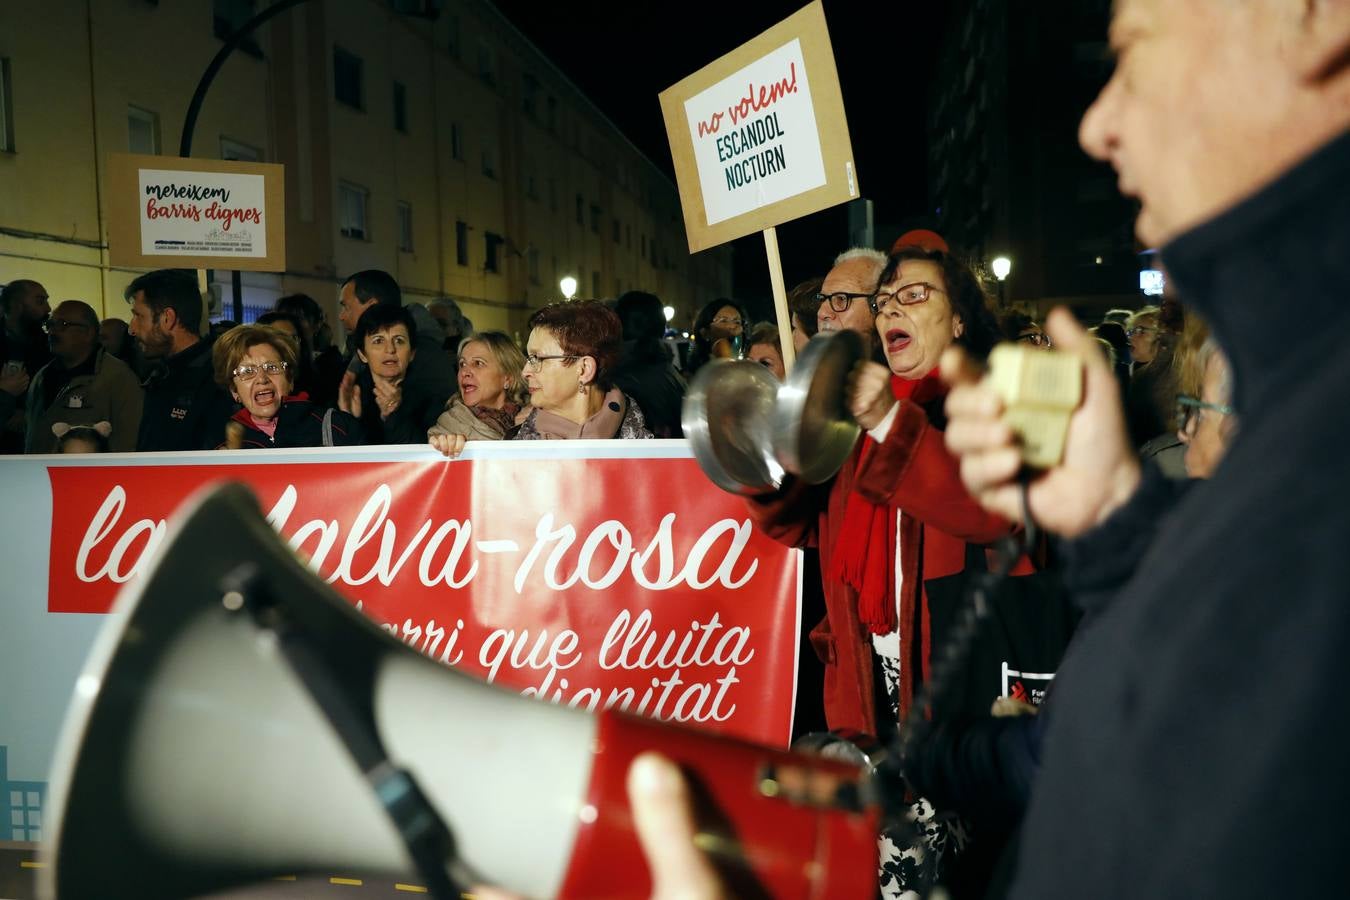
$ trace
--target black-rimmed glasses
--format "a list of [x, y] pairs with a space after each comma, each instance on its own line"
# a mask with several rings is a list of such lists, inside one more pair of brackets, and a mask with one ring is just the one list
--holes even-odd
[[869, 299], [872, 295], [865, 293], [840, 292], [826, 293], [818, 293], [813, 296], [818, 305], [828, 302], [831, 310], [837, 313], [845, 313], [854, 301], [862, 299]]
[[88, 328], [94, 327], [89, 324], [90, 323], [52, 318], [48, 318], [42, 324], [42, 329], [48, 333], [60, 330], [64, 330], [75, 327]]
[[934, 292], [944, 292], [943, 289], [926, 282], [914, 282], [888, 292], [878, 291], [872, 297], [871, 303], [874, 311], [879, 313], [885, 310], [894, 303], [904, 306], [926, 302]]

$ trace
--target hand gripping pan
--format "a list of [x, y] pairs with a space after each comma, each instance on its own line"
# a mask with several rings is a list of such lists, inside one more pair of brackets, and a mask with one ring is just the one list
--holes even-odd
[[729, 492], [745, 495], [769, 493], [779, 487], [784, 473], [772, 451], [771, 424], [779, 384], [765, 367], [753, 362], [738, 360], [713, 360], [704, 365], [691, 380], [682, 408], [682, 427], [701, 469], [717, 486]]
[[828, 481], [839, 470], [852, 451], [860, 430], [846, 407], [846, 385], [849, 374], [863, 355], [863, 344], [859, 335], [851, 330], [820, 332], [808, 342], [792, 371], [778, 391], [771, 428], [775, 457], [785, 470], [812, 484]]

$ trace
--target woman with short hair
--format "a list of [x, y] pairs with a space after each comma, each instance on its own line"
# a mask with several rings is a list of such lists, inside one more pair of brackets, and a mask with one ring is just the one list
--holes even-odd
[[417, 329], [411, 309], [378, 302], [361, 314], [354, 335], [358, 356], [364, 367], [350, 384], [340, 391], [339, 407], [360, 419], [369, 444], [419, 444], [426, 441], [428, 431], [443, 408], [443, 402], [407, 380], [408, 371], [416, 354]]
[[636, 403], [613, 385], [612, 374], [620, 356], [622, 329], [618, 316], [598, 300], [554, 303], [536, 311], [530, 318], [526, 360], [523, 370], [532, 408], [513, 439], [520, 440], [545, 439], [653, 438]]
[[215, 379], [242, 407], [232, 417], [226, 427], [227, 440], [218, 449], [286, 448], [359, 445], [362, 441], [361, 427], [353, 417], [341, 411], [319, 407], [303, 397], [293, 395], [293, 375], [297, 362], [297, 345], [285, 334], [267, 325], [237, 325], [218, 338], [211, 351]]

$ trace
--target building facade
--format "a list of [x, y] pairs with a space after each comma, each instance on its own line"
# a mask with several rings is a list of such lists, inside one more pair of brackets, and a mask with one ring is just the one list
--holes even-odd
[[[337, 284], [348, 273], [371, 266], [393, 272], [411, 301], [453, 297], [478, 327], [521, 331], [530, 310], [559, 297], [558, 281], [567, 274], [578, 279], [578, 296], [611, 297], [630, 289], [650, 290], [688, 318], [705, 302], [730, 292], [731, 260], [726, 248], [689, 256], [675, 185], [486, 0], [448, 0], [434, 20], [395, 11], [410, 4], [386, 0], [303, 3], [263, 25], [224, 65], [206, 97], [193, 137], [192, 156], [279, 162], [286, 168], [287, 261], [282, 273], [242, 273], [243, 318], [250, 320], [284, 294], [304, 291], [320, 301], [335, 324]], [[108, 265], [103, 187], [108, 153], [177, 154], [183, 118], [196, 83], [227, 35], [266, 4], [249, 0], [13, 0], [0, 6], [0, 279], [41, 280], [54, 299], [83, 298], [105, 315], [128, 318], [121, 291], [137, 272]], [[229, 272], [210, 273], [223, 315], [230, 315], [233, 294]]]
[[1113, 306], [1140, 304], [1138, 259], [1133, 235], [1134, 207], [1119, 194], [1111, 168], [1088, 157], [1077, 144], [1080, 118], [1110, 76], [1111, 64], [1106, 38], [1110, 0], [961, 0], [953, 5], [929, 108], [929, 163], [930, 205], [938, 230], [985, 265], [1000, 255], [1012, 260], [1012, 272], [1004, 286], [1007, 303], [1041, 315], [1054, 305], [1065, 304], [1088, 317]]

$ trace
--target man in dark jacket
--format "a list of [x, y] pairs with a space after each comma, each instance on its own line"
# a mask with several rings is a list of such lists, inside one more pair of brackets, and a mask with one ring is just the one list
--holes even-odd
[[46, 323], [53, 360], [41, 369], [32, 383], [28, 401], [25, 453], [57, 453], [57, 439], [52, 429], [55, 424], [92, 426], [101, 421], [109, 422], [112, 430], [108, 437], [109, 450], [120, 452], [135, 450], [142, 412], [143, 394], [138, 378], [127, 364], [101, 348], [98, 339], [99, 319], [91, 306], [78, 300], [61, 302]]
[[648, 427], [657, 438], [682, 438], [681, 407], [687, 384], [675, 368], [662, 340], [666, 323], [662, 304], [656, 296], [646, 292], [630, 291], [619, 297], [615, 309], [623, 328], [623, 341], [620, 361], [613, 374], [614, 384], [636, 402], [642, 411]]
[[133, 304], [130, 331], [143, 355], [154, 365], [145, 382], [144, 406], [136, 449], [142, 451], [211, 450], [223, 442], [225, 425], [235, 408], [233, 401], [214, 380], [210, 345], [199, 337], [203, 306], [195, 275], [186, 270], [158, 270], [137, 277], [125, 290], [125, 298]]
[[[1350, 559], [1341, 548], [1350, 537], [1350, 469], [1344, 461], [1350, 358], [1343, 346], [1350, 324], [1350, 191], [1350, 4], [1278, 0], [1237, 4], [1118, 0], [1111, 32], [1119, 67], [1081, 125], [1083, 147], [1117, 168], [1122, 188], [1142, 201], [1137, 233], [1144, 244], [1157, 247], [1182, 300], [1202, 314], [1233, 365], [1233, 401], [1243, 424], [1210, 481], [1178, 485], [1139, 465], [1130, 449], [1113, 375], [1085, 332], [1061, 310], [1048, 325], [1055, 345], [1085, 360], [1084, 400], [1072, 422], [1063, 463], [1033, 480], [1028, 493], [1031, 514], [1068, 538], [1069, 576], [1087, 615], [1048, 701], [1043, 763], [1031, 795], [1013, 894], [1023, 898], [1334, 896], [1342, 893], [1350, 709], [1343, 697], [1344, 649], [1350, 637]], [[965, 382], [949, 396], [947, 443], [962, 456], [962, 478], [984, 505], [1007, 516], [1019, 513], [1018, 454], [995, 398], [949, 357], [945, 369]]]

